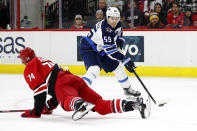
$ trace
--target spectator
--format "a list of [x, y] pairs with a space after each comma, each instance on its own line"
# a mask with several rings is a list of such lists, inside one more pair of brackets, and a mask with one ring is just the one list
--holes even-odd
[[192, 11], [190, 7], [185, 7], [184, 11], [185, 9], [184, 18], [184, 26], [192, 26]]
[[174, 2], [172, 7], [172, 11], [169, 12], [167, 16], [168, 25], [173, 26], [175, 28], [181, 28], [183, 26], [184, 22], [184, 15], [181, 11], [180, 13], [180, 8], [179, 10], [180, 7], [178, 3], [176, 2]]
[[6, 29], [8, 24], [9, 24], [9, 9], [8, 11], [7, 7], [5, 7], [0, 1], [0, 29]]
[[165, 25], [160, 21], [158, 16], [157, 13], [152, 13], [150, 18], [150, 22], [147, 26], [147, 28], [152, 29], [160, 29], [165, 28]]
[[93, 28], [94, 25], [99, 22], [103, 20], [104, 18], [104, 14], [102, 10], [100, 9], [96, 11], [96, 19], [93, 19], [87, 22], [86, 26], [84, 28], [88, 29]]
[[160, 3], [156, 3], [154, 7], [154, 11], [156, 12], [158, 16], [160, 21], [165, 25], [167, 25], [167, 17], [166, 13], [163, 9], [161, 4]]
[[172, 10], [172, 6], [175, 1], [176, 0], [165, 0], [163, 4], [163, 8], [165, 12], [170, 12]]
[[103, 11], [99, 9], [98, 11], [97, 9], [96, 16], [96, 22], [99, 22], [104, 19], [104, 15]]
[[136, 5], [136, 1], [135, 0], [133, 1], [134, 13], [134, 18], [131, 18], [131, 14], [130, 7], [131, 7], [130, 0], [128, 0], [127, 3], [127, 10], [125, 11], [123, 15], [125, 16], [125, 20], [130, 28], [131, 26], [131, 19], [134, 19], [134, 26], [141, 26], [145, 25], [145, 23], [144, 14], [138, 9]]
[[74, 22], [75, 22], [71, 27], [71, 29], [83, 29], [85, 25], [84, 23], [83, 25], [83, 19], [81, 15], [79, 14], [75, 16], [75, 18]]
[[106, 0], [99, 0], [98, 5], [98, 9], [101, 9], [103, 12], [105, 17], [107, 9], [107, 5]]
[[162, 0], [145, 0], [144, 3], [144, 13], [146, 17], [150, 17], [150, 16], [154, 11], [154, 7], [156, 3], [160, 3], [162, 6]]

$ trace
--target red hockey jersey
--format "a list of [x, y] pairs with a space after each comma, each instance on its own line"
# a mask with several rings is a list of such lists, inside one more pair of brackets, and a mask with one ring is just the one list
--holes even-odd
[[47, 91], [47, 86], [50, 76], [51, 71], [52, 71], [54, 64], [53, 62], [49, 60], [45, 60], [44, 58], [40, 57], [36, 57], [30, 61], [26, 66], [24, 73], [24, 75], [25, 79], [29, 86], [34, 92], [34, 96], [39, 94], [45, 91]]

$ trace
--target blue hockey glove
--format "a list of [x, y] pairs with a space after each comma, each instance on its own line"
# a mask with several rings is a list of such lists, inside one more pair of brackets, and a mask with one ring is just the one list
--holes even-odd
[[133, 73], [135, 68], [136, 68], [135, 64], [134, 63], [131, 59], [132, 58], [124, 58], [122, 62], [123, 62], [123, 64], [127, 70], [131, 73]]

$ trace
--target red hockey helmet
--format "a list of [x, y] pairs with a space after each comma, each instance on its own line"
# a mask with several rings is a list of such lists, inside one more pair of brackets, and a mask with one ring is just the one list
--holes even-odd
[[34, 50], [28, 47], [25, 48], [20, 51], [19, 59], [20, 58], [21, 59], [23, 64], [26, 64], [34, 58], [35, 56]]

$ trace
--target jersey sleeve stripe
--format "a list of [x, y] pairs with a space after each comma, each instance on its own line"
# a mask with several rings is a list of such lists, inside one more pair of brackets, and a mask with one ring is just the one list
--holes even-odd
[[34, 92], [34, 96], [43, 92], [43, 90], [47, 91], [47, 86], [49, 79], [51, 75], [51, 72], [47, 77], [44, 83], [43, 83], [37, 87], [33, 90]]
[[103, 48], [105, 49], [109, 48], [113, 48], [116, 47], [117, 49], [117, 45], [104, 45]]
[[119, 50], [115, 49], [113, 50], [105, 53], [108, 55], [112, 54], [118, 51]]
[[38, 92], [34, 93], [34, 97], [35, 96], [44, 92], [47, 92], [47, 89], [44, 89]]
[[41, 87], [46, 86], [46, 82], [43, 83], [37, 87], [32, 91], [37, 92]]

